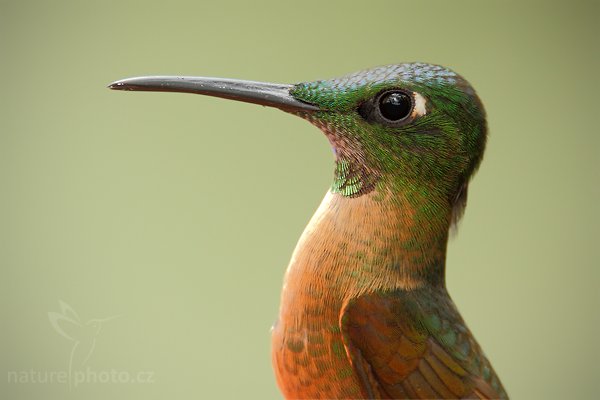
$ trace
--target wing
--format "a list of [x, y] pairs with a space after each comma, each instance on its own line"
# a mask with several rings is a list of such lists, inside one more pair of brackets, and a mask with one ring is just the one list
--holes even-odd
[[410, 291], [398, 290], [390, 292], [366, 294], [350, 301], [342, 311], [340, 321], [345, 347], [354, 369], [361, 380], [364, 396], [371, 398], [425, 399], [442, 398], [474, 398], [485, 399], [508, 398], [485, 356], [464, 323], [445, 289], [429, 288]]

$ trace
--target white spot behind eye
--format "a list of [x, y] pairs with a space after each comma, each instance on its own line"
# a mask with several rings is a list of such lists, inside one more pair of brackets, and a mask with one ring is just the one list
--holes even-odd
[[414, 95], [414, 111], [413, 111], [415, 116], [421, 116], [425, 115], [427, 111], [426, 108], [426, 99], [421, 95], [420, 94], [415, 92]]

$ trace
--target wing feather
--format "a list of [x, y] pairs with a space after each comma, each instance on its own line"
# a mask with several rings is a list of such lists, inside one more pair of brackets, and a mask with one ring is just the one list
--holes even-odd
[[340, 323], [347, 354], [362, 384], [364, 395], [370, 398], [414, 398], [421, 399], [444, 398], [508, 398], [481, 350], [466, 327], [454, 305], [444, 289], [429, 288], [410, 291], [401, 290], [384, 293], [372, 293], [349, 301], [341, 312]]

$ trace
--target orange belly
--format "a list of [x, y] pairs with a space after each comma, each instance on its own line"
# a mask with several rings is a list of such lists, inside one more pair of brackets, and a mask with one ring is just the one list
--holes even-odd
[[281, 391], [287, 399], [322, 399], [345, 398], [362, 398], [359, 384], [346, 354], [341, 335], [337, 315], [342, 305], [322, 302], [324, 296], [320, 296], [315, 291], [313, 299], [307, 299], [306, 293], [288, 293], [289, 296], [300, 295], [302, 302], [288, 302], [289, 306], [283, 309], [279, 321], [274, 325], [272, 333], [272, 357], [276, 378]]
[[402, 229], [408, 227], [412, 210], [408, 207], [396, 207], [392, 209], [374, 192], [357, 198], [346, 198], [336, 194], [328, 193], [299, 240], [286, 273], [283, 289], [279, 317], [272, 330], [272, 358], [277, 381], [285, 397], [289, 399], [298, 398], [324, 399], [341, 398], [364, 398], [358, 378], [348, 358], [340, 329], [340, 315], [347, 301], [370, 291], [388, 288], [413, 288], [419, 286], [420, 282], [396, 267], [393, 271], [387, 269], [395, 265], [403, 265], [402, 257], [412, 257], [411, 253], [404, 250], [399, 255], [397, 247], [404, 233]]
[[330, 216], [330, 208], [334, 195], [328, 194], [303, 234], [296, 248], [286, 274], [282, 295], [280, 313], [272, 332], [272, 354], [274, 370], [279, 387], [287, 399], [306, 398], [314, 399], [329, 398], [362, 398], [360, 388], [346, 353], [340, 332], [339, 317], [344, 298], [342, 276], [338, 275], [335, 279], [328, 279], [335, 266], [344, 260], [338, 257], [326, 257], [327, 248], [340, 246], [331, 233], [323, 230]]

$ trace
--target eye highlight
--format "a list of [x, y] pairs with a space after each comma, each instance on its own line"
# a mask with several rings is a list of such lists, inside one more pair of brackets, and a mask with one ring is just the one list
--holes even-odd
[[399, 121], [405, 118], [410, 114], [412, 107], [412, 98], [403, 92], [397, 91], [390, 91], [379, 96], [378, 105], [379, 111], [382, 117], [390, 121], [395, 122]]
[[366, 120], [370, 122], [375, 122], [391, 126], [401, 125], [410, 120], [414, 113], [415, 106], [415, 102], [411, 93], [397, 89], [384, 91], [364, 102], [358, 107], [357, 112]]

